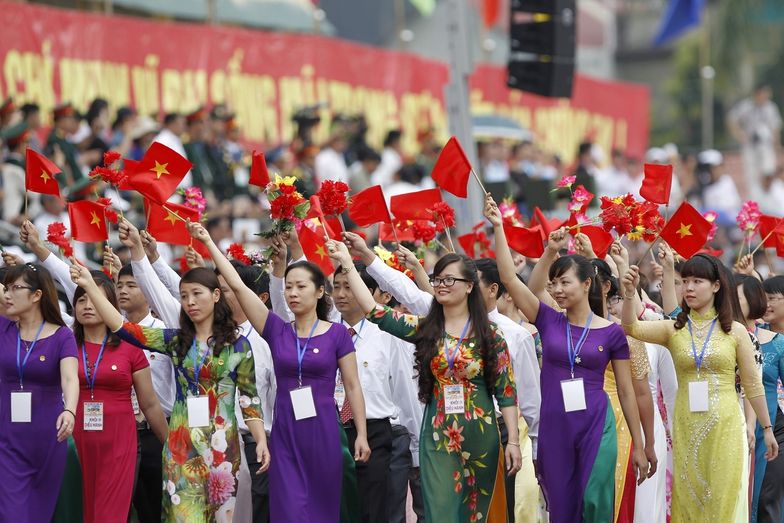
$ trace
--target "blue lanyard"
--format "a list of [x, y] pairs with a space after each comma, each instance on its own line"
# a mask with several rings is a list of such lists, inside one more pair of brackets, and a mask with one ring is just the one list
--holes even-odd
[[[359, 326], [359, 328], [352, 337], [352, 343], [356, 346], [356, 342], [359, 337], [360, 333], [361, 333], [365, 323], [365, 318], [363, 318]], [[347, 325], [349, 325], [344, 321], [342, 322]]]
[[195, 397], [199, 395], [198, 388], [200, 373], [207, 359], [212, 351], [208, 345], [208, 351], [207, 349], [199, 360], [198, 345], [196, 339], [194, 339], [190, 350], [192, 354], [192, 358], [194, 362], [194, 381], [192, 382], [188, 378], [189, 385]]
[[584, 328], [579, 338], [576, 347], [573, 342], [571, 331], [571, 326], [567, 317], [566, 324], [567, 351], [570, 367], [571, 378], [574, 379], [574, 371], [575, 363], [590, 331], [589, 327], [593, 317], [593, 313], [590, 313]]
[[45, 325], [45, 321], [43, 321], [40, 326], [32, 343], [28, 350], [23, 360], [21, 358], [21, 333], [18, 329], [17, 336], [17, 346], [16, 359], [20, 385], [20, 389], [23, 389], [23, 384], [24, 370], [28, 360], [33, 351]]
[[446, 357], [448, 365], [449, 370], [453, 372], [454, 363], [460, 348], [465, 338], [467, 332], [471, 323], [470, 317], [466, 322], [459, 339], [456, 345], [453, 350], [450, 350], [447, 345], [447, 338], [445, 337], [444, 341]]
[[303, 347], [301, 344], [300, 339], [298, 335], [295, 322], [291, 325], [294, 332], [296, 343], [297, 348], [298, 368], [298, 381], [300, 388], [302, 385], [302, 365], [304, 358], [306, 352], [312, 337], [319, 323], [317, 318]]
[[94, 391], [99, 365], [102, 359], [108, 339], [108, 333], [103, 341], [93, 368], [92, 374], [89, 369], [85, 344], [82, 345], [82, 357], [85, 375], [85, 379], [90, 389], [91, 397], [91, 401], [94, 397]]
[[688, 318], [689, 333], [691, 338], [692, 354], [695, 362], [698, 375], [702, 364], [707, 346], [715, 326], [717, 322], [718, 318], [714, 318], [711, 324], [708, 332], [703, 344], [701, 351], [699, 355], [697, 355], [692, 328], [692, 322], [691, 318]]

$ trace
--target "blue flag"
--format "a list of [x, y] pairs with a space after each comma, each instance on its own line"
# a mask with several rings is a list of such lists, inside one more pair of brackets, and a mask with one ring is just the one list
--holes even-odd
[[674, 38], [679, 36], [692, 26], [699, 25], [702, 11], [705, 0], [670, 0], [662, 20], [661, 24], [653, 42], [653, 46], [659, 46]]

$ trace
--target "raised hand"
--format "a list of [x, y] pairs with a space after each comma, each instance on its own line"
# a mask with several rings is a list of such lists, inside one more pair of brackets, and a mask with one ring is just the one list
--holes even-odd
[[412, 270], [417, 268], [420, 264], [419, 260], [414, 253], [402, 245], [398, 245], [396, 253], [398, 257], [408, 269]]
[[629, 255], [628, 251], [624, 245], [617, 238], [612, 244], [609, 253], [612, 259], [615, 263], [619, 270], [625, 270], [629, 265]]
[[119, 239], [123, 245], [131, 249], [137, 246], [143, 247], [143, 242], [139, 230], [130, 222], [126, 219], [122, 218], [118, 225]]
[[20, 241], [26, 245], [30, 250], [34, 250], [37, 247], [43, 247], [38, 230], [31, 221], [25, 220], [20, 227]]
[[564, 226], [560, 228], [551, 232], [548, 238], [547, 248], [555, 252], [559, 252], [564, 249], [568, 247], [569, 240], [569, 236], [568, 231]]
[[740, 260], [734, 267], [734, 271], [744, 275], [753, 276], [755, 268], [753, 257], [751, 254], [745, 254]]
[[329, 256], [337, 263], [344, 267], [353, 266], [353, 262], [347, 246], [344, 243], [333, 240], [328, 240], [326, 244]]
[[116, 255], [111, 247], [107, 246], [104, 250], [103, 255], [103, 265], [115, 278], [119, 272], [122, 268], [122, 264], [120, 258]]
[[342, 236], [347, 247], [351, 255], [360, 259], [365, 265], [369, 265], [375, 257], [375, 253], [370, 249], [364, 239], [358, 234], [351, 232], [344, 232]]
[[154, 263], [159, 257], [157, 249], [157, 242], [153, 236], [146, 230], [140, 231], [140, 236], [142, 241], [142, 245], [150, 263]]
[[70, 259], [71, 264], [70, 269], [70, 273], [72, 281], [79, 286], [85, 289], [96, 286], [92, 276], [87, 268], [83, 266], [72, 256]]
[[186, 250], [185, 255], [186, 263], [190, 269], [206, 266], [205, 262], [202, 256], [192, 247], [188, 246]]
[[2, 251], [2, 257], [3, 261], [6, 267], [12, 267], [20, 265], [24, 265], [24, 260], [19, 256], [15, 254], [8, 251]]
[[660, 262], [664, 269], [674, 269], [675, 260], [675, 256], [673, 251], [667, 243], [663, 241], [661, 241], [658, 246], [658, 258]]
[[491, 194], [488, 193], [485, 198], [484, 215], [493, 226], [494, 227], [498, 227], [502, 226], [503, 218], [501, 213], [498, 207]]
[[583, 256], [588, 259], [593, 259], [598, 258], [594, 251], [590, 238], [586, 234], [582, 233], [578, 233], [575, 237], [575, 249], [576, 253]]
[[639, 283], [640, 279], [639, 272], [639, 268], [634, 265], [629, 267], [626, 272], [623, 276], [622, 281], [625, 296], [630, 296], [636, 293]]
[[201, 223], [188, 221], [187, 225], [189, 233], [193, 239], [197, 240], [205, 244], [212, 242], [212, 240], [209, 234], [206, 230]]

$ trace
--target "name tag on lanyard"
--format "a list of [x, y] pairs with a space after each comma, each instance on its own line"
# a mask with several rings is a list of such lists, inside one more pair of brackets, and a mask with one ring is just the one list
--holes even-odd
[[190, 428], [196, 428], [209, 426], [210, 422], [209, 409], [209, 398], [205, 394], [200, 396], [192, 396], [187, 398], [187, 402], [188, 424]]
[[565, 412], [581, 411], [586, 410], [586, 403], [584, 387], [584, 383], [582, 378], [574, 378], [576, 379], [565, 380], [561, 381], [561, 386]]
[[464, 386], [461, 384], [444, 385], [444, 392], [445, 398], [444, 402], [446, 414], [465, 414]]
[[709, 404], [708, 385], [708, 381], [694, 381], [689, 383], [689, 407], [691, 412], [704, 412], [708, 411]]
[[104, 416], [103, 407], [103, 402], [85, 402], [83, 405], [84, 412], [83, 413], [83, 425], [85, 431], [103, 431], [103, 425]]
[[289, 391], [295, 418], [297, 421], [314, 417], [316, 417], [316, 411], [311, 388], [310, 386], [303, 386]]
[[32, 393], [28, 391], [11, 391], [11, 423], [31, 423], [31, 403]]

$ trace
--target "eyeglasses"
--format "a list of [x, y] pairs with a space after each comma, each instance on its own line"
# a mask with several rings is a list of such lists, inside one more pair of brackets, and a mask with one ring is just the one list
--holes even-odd
[[436, 277], [431, 277], [429, 280], [431, 286], [436, 287], [444, 286], [445, 287], [452, 287], [457, 281], [469, 283], [471, 280], [461, 278], [457, 278], [450, 276], [442, 278]]
[[34, 289], [33, 288], [29, 286], [25, 286], [16, 284], [17, 285], [11, 285], [10, 287], [6, 287], [8, 291], [15, 292], [26, 289], [31, 291]]
[[772, 295], [774, 294], [768, 294], [767, 297], [767, 301], [770, 302], [777, 302], [783, 300], [784, 300], [784, 296], [780, 295], [782, 294], [778, 294]]
[[620, 303], [621, 302], [621, 298], [618, 296], [613, 296], [608, 299], [608, 304], [611, 305], [616, 305]]

